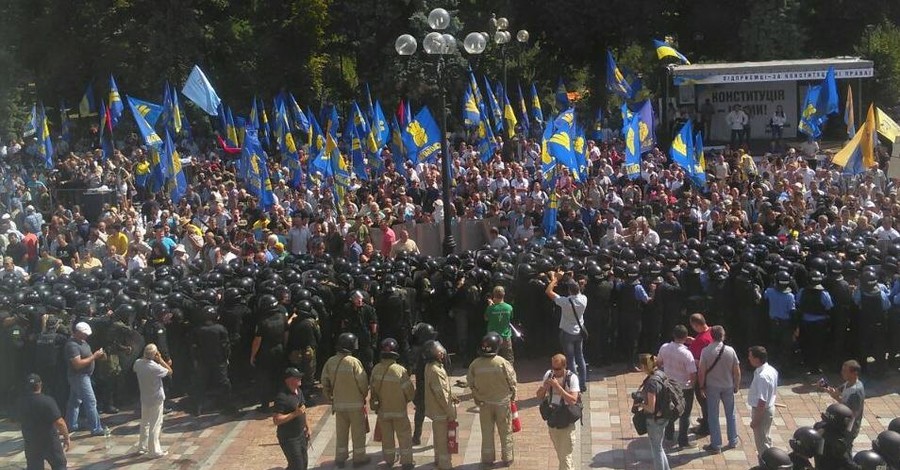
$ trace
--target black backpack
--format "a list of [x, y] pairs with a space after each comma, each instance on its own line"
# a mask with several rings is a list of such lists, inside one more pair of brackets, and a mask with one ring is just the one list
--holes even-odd
[[684, 412], [686, 405], [683, 393], [679, 384], [661, 371], [656, 371], [648, 380], [657, 380], [660, 384], [660, 391], [657, 395], [657, 408], [660, 412], [662, 417], [670, 420], [679, 418]]

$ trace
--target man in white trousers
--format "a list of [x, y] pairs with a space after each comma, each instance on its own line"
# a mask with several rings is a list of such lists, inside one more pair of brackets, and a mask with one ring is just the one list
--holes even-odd
[[141, 404], [141, 416], [139, 446], [138, 454], [149, 454], [151, 458], [160, 458], [165, 456], [169, 453], [162, 449], [159, 440], [163, 418], [163, 406], [165, 395], [162, 379], [174, 373], [171, 366], [163, 359], [156, 345], [152, 343], [145, 345], [142, 358], [135, 361], [133, 369], [137, 376], [139, 384]]

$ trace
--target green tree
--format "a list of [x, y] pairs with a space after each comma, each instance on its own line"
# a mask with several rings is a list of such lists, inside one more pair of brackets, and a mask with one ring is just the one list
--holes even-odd
[[868, 96], [881, 106], [886, 107], [896, 105], [900, 99], [900, 29], [888, 20], [875, 27], [872, 31], [861, 38], [855, 49], [857, 55], [874, 61], [874, 84], [866, 88], [864, 96]]
[[741, 59], [755, 61], [789, 59], [798, 59], [805, 55], [806, 32], [801, 21], [801, 2], [797, 0], [757, 0], [752, 3], [749, 14], [743, 21], [740, 27], [739, 35], [741, 40]]

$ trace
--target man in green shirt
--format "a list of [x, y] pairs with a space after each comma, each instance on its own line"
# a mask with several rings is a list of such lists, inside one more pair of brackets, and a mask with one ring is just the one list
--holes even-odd
[[513, 364], [514, 357], [512, 343], [512, 329], [510, 323], [513, 316], [513, 310], [512, 306], [504, 301], [505, 293], [504, 287], [500, 286], [495, 286], [492, 292], [492, 297], [488, 299], [488, 306], [485, 312], [485, 319], [487, 323], [487, 332], [497, 332], [502, 339], [501, 346], [498, 355], [502, 357]]

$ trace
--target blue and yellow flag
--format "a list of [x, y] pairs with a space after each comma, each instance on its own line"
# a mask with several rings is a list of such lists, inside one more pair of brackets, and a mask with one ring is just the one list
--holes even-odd
[[163, 106], [155, 103], [131, 97], [128, 97], [129, 104], [138, 111], [150, 126], [155, 128], [156, 124], [163, 113]]
[[534, 82], [531, 85], [531, 93], [532, 115], [536, 122], [541, 126], [543, 126], [544, 120], [543, 112], [542, 111], [540, 98], [537, 92], [536, 85]]
[[85, 91], [79, 103], [79, 113], [80, 117], [85, 117], [93, 115], [96, 105], [94, 92], [92, 83], [88, 83]]
[[162, 155], [162, 145], [149, 146], [147, 151], [148, 151], [150, 163], [150, 170], [149, 189], [153, 194], [163, 189], [165, 185], [168, 173], [168, 162]]
[[257, 114], [259, 120], [257, 129], [258, 133], [257, 134], [261, 144], [265, 144], [266, 148], [271, 148], [271, 130], [264, 102], [260, 99], [258, 102]]
[[380, 160], [381, 156], [380, 153], [390, 138], [390, 130], [387, 122], [380, 102], [376, 100], [373, 111], [373, 116], [371, 124], [371, 131], [373, 138], [369, 140], [374, 142], [376, 149], [369, 149], [369, 151], [374, 153]]
[[[164, 92], [164, 96], [162, 108], [162, 114], [161, 118], [163, 122], [163, 126], [172, 134], [177, 136], [182, 131], [182, 119], [180, 107], [177, 100], [177, 91], [166, 82]], [[153, 126], [155, 124], [148, 119]]]
[[311, 150], [309, 155], [317, 155], [325, 146], [326, 141], [325, 140], [324, 134], [314, 114], [309, 108], [306, 113], [309, 119], [310, 125], [310, 130], [308, 136], [308, 144]]
[[694, 186], [699, 189], [706, 187], [706, 164], [702, 132], [698, 132], [695, 137], [694, 142], [694, 155], [693, 164], [687, 173]]
[[684, 55], [679, 52], [672, 46], [668, 43], [654, 39], [653, 42], [658, 58], [658, 59], [662, 59], [666, 57], [672, 57], [677, 59], [684, 64], [689, 65], [690, 63], [688, 59]]
[[876, 166], [877, 162], [875, 156], [875, 146], [877, 143], [877, 136], [876, 134], [878, 127], [876, 120], [874, 105], [870, 105], [867, 114], [866, 120], [847, 145], [844, 146], [833, 158], [833, 163], [846, 169], [849, 166], [854, 169], [849, 171], [865, 170]]
[[290, 185], [294, 188], [299, 188], [302, 181], [302, 171], [300, 159], [297, 147], [292, 134], [288, 114], [285, 108], [285, 104], [283, 101], [279, 103], [279, 109], [275, 110], [276, 121], [275, 132], [279, 148], [285, 160], [285, 166], [290, 170]]
[[597, 114], [594, 123], [593, 135], [593, 139], [598, 142], [603, 140], [603, 108], [598, 108]]
[[110, 118], [113, 127], [115, 128], [124, 112], [124, 104], [121, 99], [116, 83], [112, 74], [111, 73], [110, 78], [109, 104]]
[[[130, 108], [138, 128], [142, 136], [145, 145], [151, 148], [156, 147], [161, 147], [163, 142], [153, 128], [147, 121], [144, 114], [139, 107], [140, 100], [134, 100], [131, 98], [126, 96]], [[110, 105], [110, 113], [109, 117], [112, 121], [112, 110]]]
[[472, 128], [478, 125], [481, 118], [481, 113], [474, 96], [471, 87], [467, 87], [464, 92], [463, 103], [463, 117], [464, 125], [468, 128]]
[[689, 174], [694, 163], [695, 154], [694, 147], [694, 141], [692, 121], [688, 120], [680, 129], [672, 142], [669, 154], [674, 162], [677, 164]]
[[340, 125], [340, 119], [335, 105], [328, 106], [329, 111], [326, 115], [325, 124], [325, 133], [330, 135], [336, 139], [338, 130]]
[[487, 162], [492, 158], [497, 145], [490, 123], [490, 122], [484, 112], [479, 112], [479, 118], [477, 126], [475, 130], [476, 147], [483, 162]]
[[441, 152], [442, 139], [440, 133], [440, 129], [427, 106], [423, 106], [422, 108], [406, 127], [406, 132], [403, 138], [404, 147], [407, 149], [409, 159], [417, 164], [422, 162], [435, 163]]
[[402, 136], [403, 136], [403, 131], [400, 124], [398, 122], [396, 116], [392, 116], [391, 137], [391, 153], [395, 156], [394, 159], [395, 164], [399, 165], [403, 159], [408, 159], [407, 152], [405, 148]]
[[[354, 100], [351, 110], [352, 125], [355, 132], [355, 138], [359, 139], [360, 143], [365, 142], [365, 145], [361, 147], [360, 151], [365, 152], [365, 151], [374, 152], [377, 150], [377, 144], [371, 127], [361, 109]], [[352, 137], [350, 141], [352, 144]]]
[[238, 134], [237, 129], [233, 115], [231, 109], [225, 105], [226, 123], [226, 134], [227, 138], [226, 140], [231, 146], [236, 147], [240, 146]]
[[186, 179], [182, 169], [181, 158], [167, 128], [165, 132], [166, 138], [164, 148], [164, 157], [167, 161], [167, 165], [169, 172], [170, 197], [174, 203], [178, 204], [184, 195], [187, 187]]
[[[333, 187], [332, 185], [335, 206], [339, 209], [343, 207], [350, 184], [350, 169], [346, 160], [339, 150], [335, 137], [328, 133], [326, 134], [326, 152], [330, 153], [330, 161], [331, 170], [330, 175], [333, 179]], [[337, 122], [336, 120], [331, 122]]]
[[561, 76], [558, 80], [558, 83], [555, 94], [556, 102], [557, 106], [561, 113], [570, 107], [570, 101], [569, 101], [567, 88]]
[[648, 99], [634, 105], [636, 110], [632, 112], [630, 108], [623, 104], [623, 121], [626, 125], [623, 129], [623, 134], [627, 132], [627, 128], [632, 120], [637, 120], [641, 142], [641, 153], [652, 151], [657, 142], [655, 134], [654, 123], [654, 113], [651, 101]]
[[549, 181], [547, 188], [549, 196], [547, 204], [544, 210], [542, 225], [545, 237], [549, 238], [555, 236], [557, 228], [558, 210], [559, 206], [558, 197], [556, 190], [556, 179], [555, 177]]
[[516, 127], [518, 123], [515, 113], [508, 96], [508, 93], [504, 90], [503, 96], [504, 104], [504, 114], [505, 126], [507, 130], [507, 137], [511, 138], [515, 137], [516, 133]]
[[607, 89], [625, 99], [630, 99], [634, 94], [632, 87], [626, 80], [622, 72], [617, 65], [611, 51], [607, 51]]
[[290, 102], [290, 109], [293, 117], [295, 128], [302, 133], [308, 134], [310, 125], [309, 120], [300, 107], [292, 93], [288, 94]]
[[476, 78], [470, 66], [468, 69], [469, 85], [469, 89], [475, 101], [476, 105], [481, 112], [486, 112], [485, 107], [484, 100], [479, 87]]
[[852, 139], [856, 133], [856, 132], [853, 97], [851, 87], [848, 83], [847, 92], [847, 98], [845, 103], [844, 120], [846, 126], [848, 138]]
[[559, 114], [552, 124], [552, 131], [547, 142], [547, 151], [554, 161], [573, 174], [577, 175], [578, 167], [573, 146], [575, 127], [575, 119], [574, 108], [570, 108]]
[[247, 171], [247, 178], [248, 190], [255, 196], [259, 198], [259, 205], [262, 209], [267, 210], [274, 204], [274, 197], [272, 191], [272, 187], [267, 166], [267, 156], [262, 148], [258, 138], [258, 134], [256, 129], [250, 128], [246, 130], [245, 139], [245, 143], [242, 149], [242, 160], [246, 161]]
[[353, 173], [361, 180], [368, 180], [368, 177], [365, 152], [355, 126], [349, 120], [342, 136], [348, 145], [350, 160], [351, 160]]
[[530, 124], [529, 120], [527, 107], [525, 98], [520, 83], [516, 85], [518, 88], [519, 104], [518, 104], [522, 119], [522, 127], [526, 136], [530, 135]]
[[498, 133], [503, 131], [503, 110], [498, 101], [496, 96], [491, 88], [489, 79], [485, 76], [484, 79], [486, 91], [486, 99], [489, 105], [489, 109], [488, 114], [493, 118], [494, 130]]
[[576, 180], [582, 183], [586, 182], [588, 174], [587, 141], [584, 132], [581, 128], [576, 126], [575, 135], [573, 142], [573, 151], [577, 167], [573, 174]]
[[827, 71], [824, 81], [820, 84], [808, 88], [802, 111], [798, 129], [814, 139], [820, 138], [822, 132], [822, 127], [826, 122], [829, 115], [838, 113], [839, 100], [834, 72], [834, 67], [830, 66]]
[[41, 104], [39, 119], [39, 124], [37, 128], [37, 138], [38, 142], [37, 149], [38, 155], [44, 162], [46, 168], [50, 169], [54, 167], [53, 156], [54, 151], [49, 128], [49, 121], [44, 108], [43, 104]]
[[38, 128], [40, 124], [39, 120], [39, 116], [36, 104], [33, 104], [29, 119], [25, 122], [23, 130], [23, 137], [29, 137], [34, 136], [38, 132]]
[[630, 179], [636, 179], [640, 177], [641, 173], [641, 153], [640, 120], [636, 115], [630, 122], [627, 128], [625, 138], [625, 167], [627, 175]]

